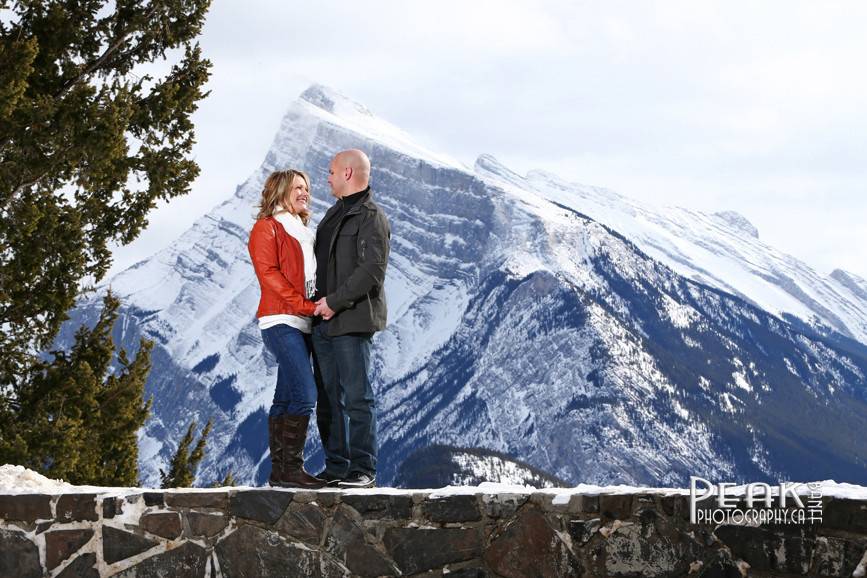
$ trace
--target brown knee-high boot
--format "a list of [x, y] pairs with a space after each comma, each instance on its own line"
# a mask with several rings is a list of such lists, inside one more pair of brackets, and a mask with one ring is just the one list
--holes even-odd
[[[269, 435], [271, 431], [271, 423], [274, 423], [273, 435], [268, 437], [274, 440], [272, 447], [272, 474], [269, 483], [277, 486], [313, 489], [325, 487], [325, 481], [309, 475], [303, 468], [303, 451], [306, 439], [309, 416], [281, 415], [269, 419]], [[275, 445], [277, 456], [275, 460]]]
[[268, 421], [268, 430], [270, 454], [272, 464], [271, 473], [269, 479], [269, 485], [274, 486], [281, 486], [283, 474], [283, 461], [284, 451], [278, 431], [277, 425], [279, 420], [279, 416], [269, 416]]

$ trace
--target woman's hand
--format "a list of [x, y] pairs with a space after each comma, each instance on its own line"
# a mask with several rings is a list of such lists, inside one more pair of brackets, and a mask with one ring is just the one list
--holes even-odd
[[320, 315], [325, 320], [329, 320], [333, 317], [335, 313], [328, 305], [325, 296], [316, 302], [316, 308], [313, 315]]

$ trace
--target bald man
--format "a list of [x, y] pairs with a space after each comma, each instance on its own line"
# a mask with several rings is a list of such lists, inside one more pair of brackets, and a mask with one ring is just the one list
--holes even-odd
[[374, 487], [377, 457], [375, 399], [369, 376], [371, 338], [374, 333], [386, 327], [386, 306], [384, 286], [390, 239], [389, 223], [381, 208], [373, 202], [369, 184], [371, 166], [367, 155], [358, 149], [339, 152], [330, 163], [328, 182], [337, 201], [323, 217], [317, 229], [315, 250], [317, 262], [317, 317], [312, 336], [318, 389], [317, 422], [326, 456], [326, 468], [319, 476], [330, 484], [346, 488]]

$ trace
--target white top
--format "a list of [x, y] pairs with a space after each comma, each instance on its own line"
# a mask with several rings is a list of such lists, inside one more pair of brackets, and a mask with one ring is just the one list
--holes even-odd
[[[315, 291], [316, 262], [314, 250], [315, 234], [311, 229], [304, 225], [299, 216], [284, 211], [273, 216], [283, 227], [287, 234], [294, 238], [300, 243], [304, 261], [304, 266], [306, 297], [311, 299]], [[307, 316], [280, 314], [276, 315], [269, 315], [259, 318], [258, 323], [260, 329], [266, 329], [279, 324], [286, 324], [308, 334], [312, 332], [312, 319]]]

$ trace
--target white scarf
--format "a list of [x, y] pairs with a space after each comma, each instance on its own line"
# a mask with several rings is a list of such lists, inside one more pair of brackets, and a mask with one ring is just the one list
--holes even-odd
[[316, 262], [314, 248], [315, 234], [311, 229], [304, 225], [300, 217], [287, 211], [274, 214], [274, 217], [283, 227], [287, 234], [291, 236], [298, 241], [301, 246], [304, 261], [305, 286], [307, 290], [305, 297], [310, 298], [315, 290]]

